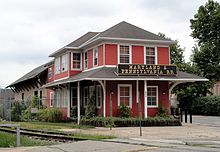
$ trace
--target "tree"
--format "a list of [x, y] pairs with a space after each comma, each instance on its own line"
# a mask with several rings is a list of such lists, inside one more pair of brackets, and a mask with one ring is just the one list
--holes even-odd
[[203, 76], [211, 80], [212, 81], [216, 81], [220, 80], [220, 74], [219, 76], [220, 70], [220, 6], [218, 2], [214, 2], [213, 0], [209, 0], [204, 6], [200, 6], [197, 13], [195, 14], [193, 19], [190, 19], [192, 32], [191, 35], [193, 38], [198, 40], [198, 44], [199, 48], [196, 52], [195, 50], [192, 61], [200, 70]]

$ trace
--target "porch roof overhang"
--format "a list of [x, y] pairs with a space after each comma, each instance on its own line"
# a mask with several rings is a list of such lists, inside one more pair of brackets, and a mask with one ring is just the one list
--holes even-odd
[[177, 75], [173, 76], [121, 76], [117, 74], [117, 68], [115, 67], [109, 67], [103, 66], [95, 69], [89, 70], [88, 70], [73, 76], [68, 78], [56, 81], [56, 80], [52, 82], [48, 83], [41, 87], [45, 87], [46, 88], [69, 83], [74, 82], [86, 80], [98, 81], [99, 80], [112, 80], [116, 81], [137, 80], [142, 80], [161, 81], [181, 82], [187, 82], [204, 81], [208, 81], [208, 79], [200, 77], [196, 75], [180, 71], [177, 71]]

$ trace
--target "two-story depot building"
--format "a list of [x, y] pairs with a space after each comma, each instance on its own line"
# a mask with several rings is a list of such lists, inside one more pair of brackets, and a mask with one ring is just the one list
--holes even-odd
[[[97, 115], [106, 117], [110, 115], [110, 97], [112, 101], [113, 116], [117, 116], [118, 110], [118, 106], [125, 104], [130, 107], [134, 117], [138, 116], [138, 103], [141, 102], [142, 112], [143, 117], [155, 116], [160, 105], [165, 106], [168, 110], [170, 107], [170, 97], [171, 91], [177, 84], [181, 83], [199, 81], [206, 81], [207, 79], [183, 72], [177, 70], [175, 66], [170, 64], [170, 52], [169, 45], [176, 43], [169, 39], [164, 38], [140, 28], [123, 21], [116, 25], [102, 32], [89, 32], [67, 45], [53, 53], [49, 56], [54, 58], [54, 61], [40, 67], [40, 72], [32, 71], [31, 79], [39, 80], [40, 73], [47, 71], [47, 77], [45, 83], [40, 83], [44, 90], [46, 98], [48, 98], [46, 105], [49, 107], [59, 107], [65, 112], [66, 117], [70, 117], [70, 113], [71, 107], [78, 106], [78, 121], [80, 118], [80, 112], [88, 103], [90, 99], [94, 94], [97, 108]], [[17, 83], [14, 83], [9, 86], [16, 91], [16, 87]], [[18, 91], [19, 96], [24, 95], [20, 84], [21, 91]], [[26, 77], [24, 82], [31, 77]], [[32, 81], [29, 81], [25, 86]]]

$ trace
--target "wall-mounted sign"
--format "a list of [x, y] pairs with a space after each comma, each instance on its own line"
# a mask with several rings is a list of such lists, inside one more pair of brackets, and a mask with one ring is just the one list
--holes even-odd
[[149, 65], [133, 64], [119, 64], [117, 70], [119, 75], [150, 75], [168, 75], [166, 76], [172, 75], [176, 75], [177, 73], [176, 66], [170, 65]]

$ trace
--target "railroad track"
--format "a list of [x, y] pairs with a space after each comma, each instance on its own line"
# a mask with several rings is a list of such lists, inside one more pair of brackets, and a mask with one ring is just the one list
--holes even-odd
[[[72, 135], [65, 133], [59, 133], [59, 132], [57, 133], [49, 131], [44, 131], [28, 129], [21, 128], [20, 130], [20, 134], [23, 135], [29, 136], [29, 137], [37, 139], [46, 140], [50, 140], [62, 142], [70, 142], [83, 140], [85, 139], [75, 138], [70, 136]], [[0, 127], [0, 131], [11, 133], [12, 133], [16, 134], [16, 130], [12, 129], [8, 127]]]

